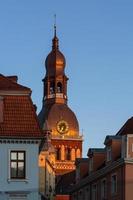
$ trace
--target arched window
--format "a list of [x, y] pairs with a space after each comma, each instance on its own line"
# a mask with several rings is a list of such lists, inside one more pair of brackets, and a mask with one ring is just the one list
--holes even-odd
[[62, 84], [63, 83], [59, 82], [57, 84], [57, 93], [62, 93]]
[[81, 152], [79, 148], [76, 150], [76, 158], [80, 158], [81, 156]]
[[75, 150], [76, 149], [72, 148], [71, 153], [71, 160], [74, 161], [75, 161]]
[[72, 149], [68, 148], [66, 150], [66, 160], [71, 160], [71, 150]]
[[65, 160], [65, 148], [63, 144], [61, 147], [61, 160]]
[[60, 153], [60, 148], [57, 148], [56, 151], [56, 159], [59, 160], [60, 160], [60, 156], [61, 158]]
[[50, 94], [54, 94], [55, 92], [55, 84], [56, 83], [52, 82], [50, 84]]
[[44, 96], [46, 96], [48, 92], [48, 88], [46, 87], [48, 87], [47, 83], [45, 83]]

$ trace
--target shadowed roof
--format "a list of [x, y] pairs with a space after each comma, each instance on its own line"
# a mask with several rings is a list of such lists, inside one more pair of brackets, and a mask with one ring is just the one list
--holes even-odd
[[122, 135], [133, 134], [133, 117], [131, 117], [131, 118], [126, 121], [126, 122], [118, 132], [116, 135]]

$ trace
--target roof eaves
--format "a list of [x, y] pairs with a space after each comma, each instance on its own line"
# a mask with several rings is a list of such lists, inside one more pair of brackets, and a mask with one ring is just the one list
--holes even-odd
[[109, 141], [116, 140], [120, 140], [121, 138], [121, 136], [119, 135], [107, 135], [105, 139], [104, 144], [105, 146]]
[[92, 153], [104, 153], [105, 152], [105, 148], [89, 148], [87, 155], [87, 156], [92, 155], [94, 154]]

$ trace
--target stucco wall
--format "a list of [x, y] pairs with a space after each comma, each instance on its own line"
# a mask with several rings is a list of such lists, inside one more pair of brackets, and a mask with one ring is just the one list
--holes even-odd
[[[0, 191], [4, 192], [17, 191], [30, 191], [34, 192], [38, 191], [38, 144], [0, 144], [0, 167]], [[16, 181], [10, 180], [10, 173], [9, 169], [10, 163], [9, 165], [10, 155], [10, 150], [25, 150], [26, 152], [26, 180], [21, 180]]]

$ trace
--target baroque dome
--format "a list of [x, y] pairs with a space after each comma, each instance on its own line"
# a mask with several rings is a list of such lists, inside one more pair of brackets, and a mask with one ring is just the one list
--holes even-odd
[[49, 106], [48, 105], [46, 109], [42, 109], [42, 110], [39, 115], [39, 119], [41, 127], [43, 127], [45, 121], [47, 120], [52, 130], [52, 135], [54, 136], [59, 135], [58, 131], [57, 130], [57, 126], [58, 122], [62, 120], [66, 121], [69, 127], [68, 136], [72, 137], [80, 135], [79, 134], [79, 126], [78, 121], [73, 111], [65, 104], [59, 104], [58, 103], [54, 104]]

